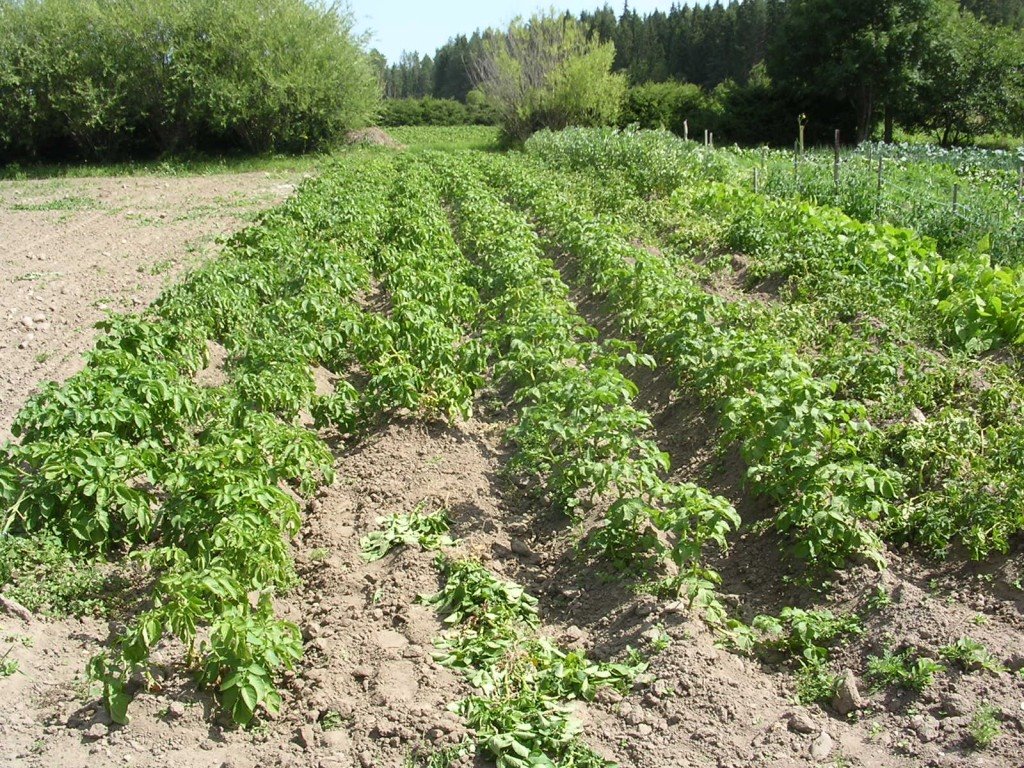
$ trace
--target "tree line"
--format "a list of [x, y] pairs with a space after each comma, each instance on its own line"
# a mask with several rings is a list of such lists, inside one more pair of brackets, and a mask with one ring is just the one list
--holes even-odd
[[[807, 140], [826, 140], [837, 127], [849, 139], [864, 139], [879, 129], [889, 138], [896, 124], [910, 131], [928, 131], [944, 143], [963, 142], [984, 133], [1024, 134], [1024, 3], [1014, 0], [735, 0], [726, 5], [678, 6], [642, 15], [626, 5], [619, 13], [608, 6], [573, 17], [589, 37], [615, 45], [612, 71], [624, 75], [629, 85], [619, 120], [641, 117], [680, 130], [683, 119], [695, 130], [709, 128], [728, 141], [791, 143], [798, 114], [806, 115]], [[474, 90], [473, 66], [487, 52], [489, 41], [508, 32], [488, 29], [453, 37], [432, 56], [406, 52], [395, 64], [377, 61], [386, 99], [431, 97], [465, 102]]]

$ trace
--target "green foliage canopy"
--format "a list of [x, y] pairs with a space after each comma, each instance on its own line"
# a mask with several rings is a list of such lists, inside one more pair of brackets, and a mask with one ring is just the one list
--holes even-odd
[[379, 83], [347, 11], [335, 4], [315, 4], [297, 0], [0, 0], [0, 159], [73, 156], [99, 158], [200, 149], [242, 148], [254, 152], [307, 150], [327, 145], [344, 131], [370, 122], [378, 106]]
[[541, 128], [560, 129], [570, 125], [593, 126], [615, 123], [626, 87], [625, 77], [611, 73], [615, 52], [614, 43], [600, 43], [595, 37], [587, 35], [582, 25], [571, 17], [549, 13], [532, 17], [529, 21], [514, 20], [505, 35], [489, 38], [474, 65], [476, 82], [479, 90], [497, 109], [501, 126], [507, 138], [515, 141], [522, 140]]

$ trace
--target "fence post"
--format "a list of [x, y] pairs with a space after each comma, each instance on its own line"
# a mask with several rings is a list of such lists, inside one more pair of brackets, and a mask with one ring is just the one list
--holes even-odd
[[958, 209], [959, 187], [959, 183], [954, 183], [952, 191], [952, 213], [957, 215]]
[[704, 129], [704, 146], [707, 147], [708, 145], [708, 136], [709, 132], [708, 129]]
[[684, 141], [689, 141], [688, 119], [684, 119], [683, 125], [684, 131]]
[[840, 130], [836, 128], [834, 135], [834, 185], [837, 191], [840, 185]]
[[714, 136], [713, 132], [709, 132], [709, 147], [714, 150]]

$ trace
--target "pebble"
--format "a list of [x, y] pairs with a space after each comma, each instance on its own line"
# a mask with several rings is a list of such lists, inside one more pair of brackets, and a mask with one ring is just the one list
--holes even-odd
[[316, 735], [311, 725], [304, 725], [297, 730], [294, 741], [306, 750], [310, 750], [314, 748], [316, 744]]
[[103, 738], [108, 734], [108, 730], [107, 726], [100, 723], [94, 723], [84, 733], [85, 738], [93, 740], [97, 740]]
[[834, 741], [827, 731], [823, 731], [812, 743], [810, 747], [810, 754], [813, 759], [819, 761], [823, 761], [827, 759], [832, 752], [834, 747]]
[[861, 708], [865, 705], [865, 701], [859, 690], [856, 678], [851, 670], [846, 670], [837, 688], [831, 704], [837, 713], [844, 716]]
[[818, 731], [818, 727], [807, 712], [800, 710], [791, 714], [788, 725], [789, 729], [795, 733], [806, 734], [811, 734]]
[[950, 693], [942, 698], [941, 703], [942, 708], [945, 713], [950, 716], [962, 716], [970, 714], [972, 709], [970, 702], [962, 695], [955, 693]]
[[360, 680], [366, 679], [373, 676], [373, 670], [367, 666], [359, 666], [353, 669], [352, 674], [355, 679]]
[[939, 733], [939, 722], [933, 717], [926, 715], [915, 715], [910, 720], [911, 729], [915, 732], [920, 740], [926, 743], [935, 739]]
[[510, 547], [513, 553], [523, 557], [530, 558], [536, 556], [533, 550], [524, 540], [517, 538], [512, 538]]
[[656, 610], [657, 606], [654, 601], [645, 601], [637, 604], [634, 609], [635, 615], [642, 618], [650, 615]]

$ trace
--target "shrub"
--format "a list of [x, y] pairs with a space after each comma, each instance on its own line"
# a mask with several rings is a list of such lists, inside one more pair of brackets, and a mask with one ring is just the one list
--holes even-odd
[[800, 112], [772, 83], [762, 63], [755, 67], [746, 83], [741, 85], [731, 80], [724, 81], [713, 91], [712, 98], [715, 105], [714, 130], [723, 143], [754, 144], [765, 141], [784, 146], [791, 141], [795, 132], [795, 116]]
[[528, 22], [514, 20], [505, 35], [496, 35], [485, 40], [483, 53], [474, 61], [474, 76], [479, 90], [495, 107], [506, 139], [520, 141], [541, 128], [559, 130], [571, 125], [582, 126], [610, 125], [616, 122], [625, 90], [625, 77], [611, 73], [615, 51], [613, 42], [602, 43], [595, 37], [588, 37], [582, 25], [570, 17], [551, 14], [533, 16]]
[[687, 121], [690, 135], [696, 137], [697, 133], [706, 128], [712, 128], [710, 100], [697, 85], [677, 82], [646, 83], [630, 88], [626, 94], [619, 122], [621, 127], [636, 125], [645, 129], [665, 129], [684, 136], [684, 121]]
[[495, 124], [495, 114], [493, 108], [473, 92], [466, 104], [450, 99], [439, 99], [428, 97], [418, 99], [412, 98], [392, 99], [384, 101], [380, 122], [384, 126], [448, 126], [482, 124]]
[[367, 124], [377, 111], [379, 86], [347, 12], [334, 5], [311, 4], [303, 0], [69, 0], [0, 0], [0, 160], [38, 157], [61, 158], [69, 156], [104, 158], [195, 149], [243, 148], [251, 152], [302, 151], [325, 146], [351, 128]]

